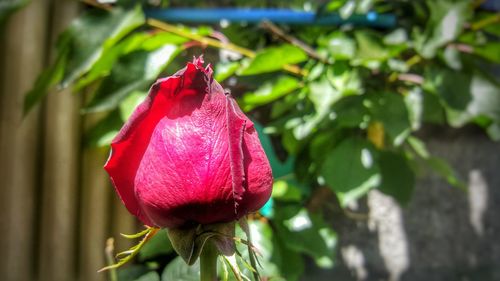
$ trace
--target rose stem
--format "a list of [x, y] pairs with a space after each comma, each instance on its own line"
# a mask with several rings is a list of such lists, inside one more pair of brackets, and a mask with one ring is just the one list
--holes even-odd
[[217, 249], [210, 239], [205, 244], [203, 248], [202, 252], [200, 256], [200, 281], [217, 281], [217, 267], [218, 253]]

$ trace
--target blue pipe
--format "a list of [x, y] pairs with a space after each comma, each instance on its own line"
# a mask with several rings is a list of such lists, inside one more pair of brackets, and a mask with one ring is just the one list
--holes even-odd
[[226, 20], [230, 22], [237, 22], [258, 23], [264, 20], [268, 20], [272, 22], [277, 23], [300, 25], [319, 25], [326, 26], [331, 25], [350, 24], [383, 28], [393, 28], [396, 24], [396, 17], [391, 14], [379, 14], [375, 12], [371, 12], [361, 15], [354, 15], [346, 19], [342, 19], [338, 14], [329, 14], [318, 16], [313, 12], [298, 11], [286, 9], [253, 9], [231, 8], [197, 9], [187, 8], [171, 8], [167, 9], [151, 9], [145, 11], [147, 17], [153, 18], [169, 22], [173, 22], [192, 23], [196, 24], [205, 23], [209, 24], [218, 23], [222, 20]]

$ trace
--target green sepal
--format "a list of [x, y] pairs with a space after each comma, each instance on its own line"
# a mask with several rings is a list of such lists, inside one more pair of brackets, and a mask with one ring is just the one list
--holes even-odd
[[193, 265], [200, 255], [206, 242], [210, 239], [214, 244], [219, 252], [220, 253], [227, 256], [234, 254], [235, 250], [235, 244], [233, 238], [235, 235], [235, 225], [234, 221], [229, 223], [224, 223], [205, 225], [199, 225], [187, 228], [176, 228], [168, 229], [167, 233], [174, 249], [183, 260], [189, 265]]
[[115, 263], [101, 269], [97, 272], [107, 271], [105, 270], [115, 269], [120, 267], [128, 262], [134, 258], [138, 254], [141, 249], [160, 229], [153, 227], [147, 227], [146, 229], [138, 233], [130, 235], [122, 234], [121, 235], [126, 238], [131, 239], [135, 239], [141, 237], [143, 237], [139, 243], [128, 250], [120, 252], [115, 257], [119, 260]]

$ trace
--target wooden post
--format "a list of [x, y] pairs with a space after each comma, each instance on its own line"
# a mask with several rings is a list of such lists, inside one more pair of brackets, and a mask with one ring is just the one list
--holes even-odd
[[82, 176], [82, 183], [83, 187], [81, 199], [81, 214], [79, 251], [80, 257], [79, 261], [80, 271], [80, 280], [90, 280], [97, 281], [106, 279], [108, 273], [97, 273], [97, 270], [105, 266], [105, 257], [104, 252], [106, 239], [109, 235], [110, 216], [111, 206], [108, 202], [113, 189], [109, 185], [109, 179], [104, 170], [103, 167], [107, 157], [107, 149], [101, 148], [102, 149], [94, 148], [84, 150]]
[[40, 113], [39, 108], [35, 108], [29, 115], [23, 118], [23, 105], [24, 95], [31, 87], [43, 66], [45, 54], [48, 4], [45, 0], [33, 1], [10, 18], [3, 30], [3, 34], [1, 60], [2, 74], [0, 86], [0, 184], [0, 203], [1, 207], [0, 246], [1, 251], [0, 274], [0, 280], [19, 281], [34, 280], [36, 240], [38, 236], [37, 229], [37, 192], [40, 188], [39, 175], [37, 168], [39, 164], [40, 142], [39, 133]]
[[[39, 263], [39, 280], [46, 281], [59, 281], [74, 280], [76, 276], [78, 221], [79, 173], [81, 120], [79, 111], [81, 96], [72, 94], [71, 90], [67, 89], [59, 92], [51, 93], [45, 101], [44, 153], [43, 166], [43, 194], [41, 236]], [[52, 11], [51, 46], [55, 45], [57, 37], [77, 15], [78, 2], [65, 0], [53, 0]], [[54, 58], [54, 52], [49, 56]]]

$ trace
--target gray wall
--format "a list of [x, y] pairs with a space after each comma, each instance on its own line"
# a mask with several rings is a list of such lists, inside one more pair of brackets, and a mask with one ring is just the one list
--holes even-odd
[[304, 280], [390, 280], [413, 281], [475, 280], [484, 281], [500, 280], [500, 143], [491, 142], [479, 129], [447, 130], [437, 128], [426, 130], [426, 134], [422, 136], [427, 142], [429, 150], [434, 154], [448, 160], [460, 176], [468, 185], [468, 192], [452, 187], [436, 174], [428, 171], [420, 176], [410, 204], [402, 208], [390, 198], [376, 190], [372, 191], [367, 198], [361, 201], [356, 212], [367, 213], [367, 218], [356, 219], [335, 215], [332, 222], [340, 235], [338, 268], [330, 271], [321, 271], [312, 265]]

